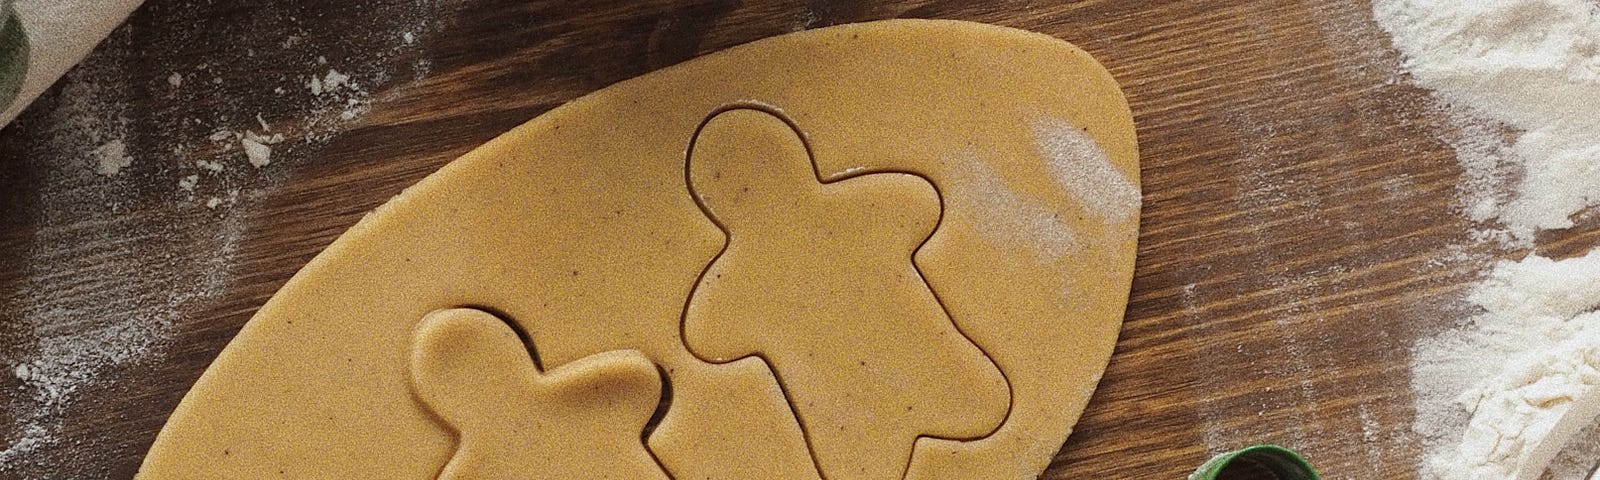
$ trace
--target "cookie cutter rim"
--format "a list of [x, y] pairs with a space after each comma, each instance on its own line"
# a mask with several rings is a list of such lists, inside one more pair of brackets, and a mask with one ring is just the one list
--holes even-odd
[[1203, 463], [1194, 473], [1189, 476], [1189, 480], [1217, 480], [1219, 474], [1236, 461], [1248, 461], [1264, 467], [1280, 480], [1321, 480], [1320, 476], [1305, 458], [1293, 450], [1277, 445], [1264, 444], [1252, 446], [1218, 455]]

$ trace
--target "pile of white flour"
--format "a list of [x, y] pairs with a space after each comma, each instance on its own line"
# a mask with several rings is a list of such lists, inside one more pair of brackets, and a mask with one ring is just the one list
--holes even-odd
[[[1600, 202], [1600, 120], [1600, 3], [1592, 0], [1376, 0], [1374, 16], [1406, 58], [1406, 66], [1415, 82], [1436, 92], [1441, 99], [1471, 115], [1501, 123], [1516, 130], [1516, 137], [1503, 142], [1506, 149], [1487, 149], [1462, 160], [1473, 180], [1466, 183], [1467, 214], [1477, 221], [1499, 220], [1517, 240], [1528, 242], [1537, 230], [1572, 227], [1571, 215]], [[1509, 196], [1493, 190], [1494, 177], [1517, 172], [1522, 176]]]
[[1487, 311], [1466, 329], [1449, 331], [1419, 345], [1415, 370], [1420, 389], [1457, 393], [1454, 406], [1444, 398], [1434, 398], [1419, 407], [1419, 418], [1449, 418], [1448, 409], [1459, 408], [1471, 413], [1465, 432], [1455, 431], [1456, 442], [1448, 442], [1431, 454], [1424, 468], [1431, 478], [1456, 479], [1507, 479], [1522, 455], [1543, 436], [1577, 396], [1600, 384], [1600, 313], [1593, 310], [1600, 305], [1600, 250], [1580, 258], [1556, 261], [1534, 256], [1519, 262], [1502, 261], [1468, 296], [1471, 302]]
[[[1454, 145], [1468, 179], [1460, 186], [1466, 216], [1486, 225], [1480, 236], [1513, 247], [1533, 247], [1540, 230], [1569, 228], [1579, 212], [1600, 203], [1600, 4], [1592, 0], [1375, 0], [1374, 17], [1406, 59], [1405, 65], [1415, 83], [1432, 90], [1469, 134]], [[1418, 432], [1445, 438], [1430, 447], [1423, 477], [1453, 480], [1507, 478], [1521, 458], [1584, 390], [1600, 386], [1600, 292], [1600, 252], [1557, 262], [1533, 254], [1520, 262], [1501, 261], [1471, 293], [1468, 300], [1486, 312], [1455, 329], [1417, 344], [1413, 381], [1418, 394]]]

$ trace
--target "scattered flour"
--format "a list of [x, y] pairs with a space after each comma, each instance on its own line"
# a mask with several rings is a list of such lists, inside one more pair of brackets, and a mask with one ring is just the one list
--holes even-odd
[[[1575, 214], [1600, 203], [1600, 86], [1600, 4], [1590, 0], [1376, 0], [1372, 15], [1402, 54], [1413, 82], [1429, 89], [1445, 104], [1460, 135], [1449, 138], [1466, 175], [1459, 188], [1464, 214], [1475, 221], [1500, 225], [1473, 233], [1476, 239], [1497, 241], [1508, 247], [1532, 247], [1540, 230], [1570, 228]], [[1600, 385], [1600, 281], [1600, 249], [1580, 258], [1557, 261], [1534, 255], [1517, 262], [1500, 262], [1470, 293], [1468, 301], [1484, 312], [1456, 328], [1416, 344], [1412, 382], [1417, 394], [1417, 431], [1435, 437], [1423, 466], [1423, 478], [1454, 480], [1507, 478], [1530, 446], [1543, 437], [1578, 394]], [[1565, 463], [1588, 464], [1581, 468], [1551, 468], [1556, 479], [1586, 478], [1587, 468], [1600, 460], [1592, 457]]]
[[[350, 83], [351, 77], [334, 69], [330, 69], [322, 76], [312, 75], [307, 83], [307, 86], [313, 95], [320, 96], [326, 93], [333, 93], [344, 87], [350, 87], [355, 88], [354, 84]], [[326, 57], [318, 57], [318, 65], [327, 64]]]
[[329, 69], [322, 81], [322, 85], [325, 92], [334, 92], [348, 84], [350, 77], [335, 70]]
[[215, 173], [223, 171], [225, 167], [221, 162], [202, 160], [197, 160], [195, 163], [196, 167], [208, 172]]
[[[114, 60], [69, 72], [58, 94], [46, 100], [55, 107], [12, 128], [28, 129], [24, 137], [41, 139], [19, 153], [37, 182], [17, 192], [36, 220], [26, 236], [0, 244], [6, 253], [20, 255], [21, 275], [0, 292], [0, 309], [14, 315], [0, 323], [0, 373], [9, 374], [0, 384], [15, 385], [0, 400], [0, 478], [105, 478], [85, 455], [59, 451], [68, 416], [82, 409], [81, 396], [106, 390], [106, 378], [162, 352], [174, 321], [195, 302], [213, 296], [222, 288], [232, 263], [233, 245], [242, 225], [225, 218], [186, 221], [174, 212], [156, 212], [146, 221], [130, 221], [126, 213], [140, 203], [137, 182], [109, 181], [104, 177], [125, 169], [147, 168], [149, 162], [131, 163], [129, 147], [141, 144], [122, 140], [136, 138], [129, 126], [130, 105], [119, 100], [130, 93], [116, 80], [126, 78], [125, 65]], [[101, 448], [113, 439], [73, 439], [74, 449]], [[75, 279], [63, 284], [61, 273], [71, 272]], [[84, 169], [78, 159], [88, 159], [93, 167]], [[41, 473], [39, 469], [54, 469], [58, 474]]]

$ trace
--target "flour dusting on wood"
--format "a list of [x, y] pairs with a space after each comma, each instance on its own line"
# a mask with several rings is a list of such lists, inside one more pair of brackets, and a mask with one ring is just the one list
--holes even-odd
[[[19, 208], [0, 209], [0, 221], [24, 234], [0, 240], [0, 254], [16, 259], [21, 272], [9, 272], [0, 295], [0, 311], [12, 315], [0, 320], [0, 435], [0, 478], [56, 478], [68, 471], [78, 479], [115, 478], [116, 459], [143, 453], [139, 439], [112, 438], [102, 433], [126, 395], [149, 395], [139, 378], [160, 367], [180, 326], [216, 306], [232, 286], [240, 250], [255, 210], [300, 165], [315, 161], [319, 151], [344, 132], [359, 125], [382, 90], [427, 75], [428, 62], [412, 59], [433, 33], [441, 14], [432, 1], [338, 7], [368, 19], [340, 32], [307, 31], [297, 16], [319, 14], [304, 6], [254, 12], [248, 25], [225, 22], [233, 13], [225, 2], [154, 2], [116, 33], [7, 129], [11, 140], [0, 147], [18, 161], [0, 164], [0, 185], [20, 201]], [[208, 55], [170, 58], [148, 55], [148, 44], [180, 44], [197, 36], [224, 39]], [[315, 77], [325, 89], [315, 94], [293, 87]], [[263, 63], [291, 68], [261, 70]]]

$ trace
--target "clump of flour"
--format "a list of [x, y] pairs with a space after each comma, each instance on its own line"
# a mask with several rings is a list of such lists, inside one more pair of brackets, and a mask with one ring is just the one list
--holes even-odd
[[[1429, 88], [1445, 106], [1458, 133], [1446, 139], [1456, 150], [1465, 178], [1459, 186], [1464, 214], [1477, 222], [1498, 226], [1474, 232], [1474, 237], [1516, 247], [1532, 247], [1540, 230], [1570, 228], [1575, 214], [1600, 203], [1600, 110], [1592, 105], [1600, 95], [1600, 5], [1590, 0], [1509, 0], [1470, 2], [1447, 0], [1375, 0], [1374, 19], [1390, 36], [1415, 84]], [[1467, 300], [1485, 313], [1416, 346], [1413, 377], [1417, 398], [1417, 430], [1432, 439], [1422, 473], [1425, 478], [1460, 480], [1508, 477], [1534, 443], [1540, 441], [1580, 393], [1600, 386], [1600, 307], [1600, 252], [1560, 262], [1533, 255], [1518, 262], [1501, 262], [1473, 289]], [[1586, 469], [1551, 469], [1558, 478], [1585, 478]]]
[[96, 173], [105, 176], [113, 176], [132, 164], [132, 159], [127, 153], [125, 143], [120, 138], [106, 143], [95, 149], [93, 153], [96, 159]]

